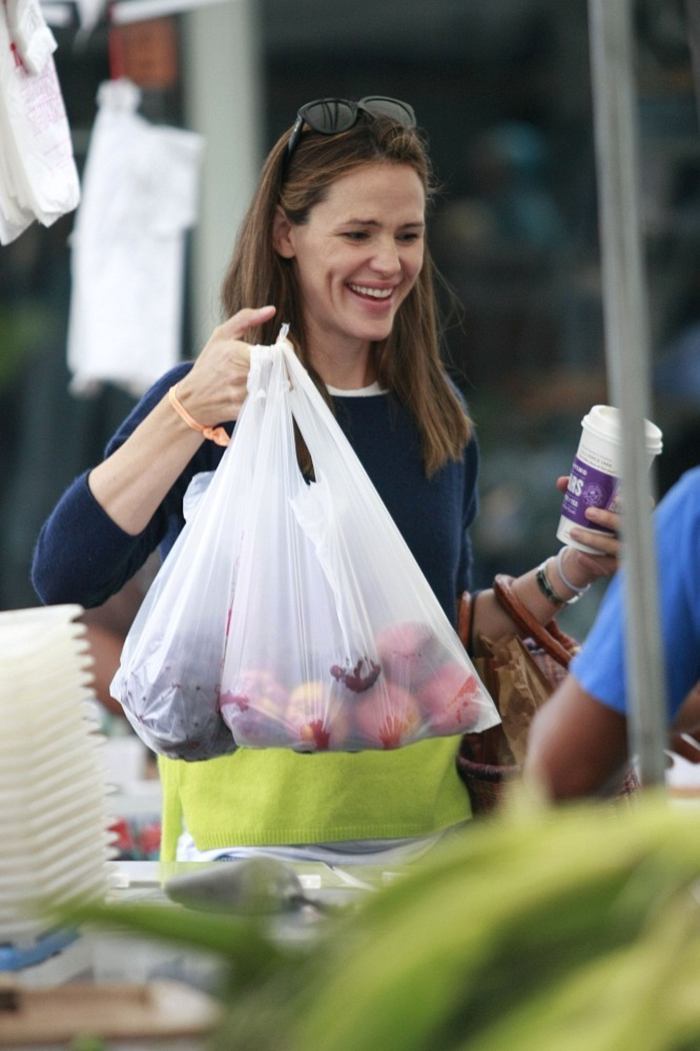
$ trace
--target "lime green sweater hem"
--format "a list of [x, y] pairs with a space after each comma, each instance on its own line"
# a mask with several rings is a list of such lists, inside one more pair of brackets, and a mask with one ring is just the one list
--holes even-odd
[[457, 738], [437, 738], [391, 752], [335, 753], [304, 756], [278, 749], [264, 750], [241, 749], [232, 755], [198, 764], [161, 758], [159, 764], [163, 793], [161, 859], [174, 861], [180, 832], [185, 824], [199, 850], [244, 846], [272, 846], [336, 842], [345, 840], [411, 838], [435, 835], [472, 817], [468, 794], [456, 771]]

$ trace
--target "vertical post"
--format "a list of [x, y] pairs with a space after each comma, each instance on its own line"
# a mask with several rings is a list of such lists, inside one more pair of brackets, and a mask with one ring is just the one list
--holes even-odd
[[666, 715], [663, 657], [659, 628], [656, 565], [651, 515], [652, 488], [645, 450], [644, 417], [649, 415], [649, 338], [643, 272], [638, 196], [638, 139], [633, 87], [633, 39], [630, 0], [588, 0], [599, 210], [599, 225], [603, 275], [607, 373], [612, 402], [619, 408], [622, 420], [622, 463], [627, 691], [630, 751], [638, 757], [642, 785], [664, 783]]
[[248, 206], [257, 181], [262, 143], [261, 66], [256, 0], [228, 0], [228, 2], [195, 7], [184, 16], [183, 57], [186, 122], [189, 128], [203, 135], [205, 140], [200, 215], [193, 239], [192, 279], [194, 352], [204, 344], [214, 326], [220, 322], [219, 293], [226, 266], [230, 258], [237, 229]]

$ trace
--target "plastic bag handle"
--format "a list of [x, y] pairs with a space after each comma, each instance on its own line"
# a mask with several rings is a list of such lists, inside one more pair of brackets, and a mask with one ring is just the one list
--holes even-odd
[[283, 354], [288, 374], [291, 381], [292, 388], [301, 392], [314, 410], [319, 413], [325, 422], [331, 422], [337, 425], [335, 419], [328, 405], [289, 342], [281, 339], [276, 345], [280, 348]]
[[333, 413], [291, 346], [288, 341], [282, 339], [275, 345], [282, 350], [291, 386], [291, 395], [290, 408], [316, 469], [323, 463], [329, 450], [329, 441], [334, 444], [339, 454], [346, 460], [350, 456], [355, 461], [354, 451]]

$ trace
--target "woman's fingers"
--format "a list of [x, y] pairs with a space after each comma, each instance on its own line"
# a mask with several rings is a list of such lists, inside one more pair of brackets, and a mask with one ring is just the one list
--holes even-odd
[[212, 426], [237, 418], [247, 394], [247, 380], [250, 367], [250, 344], [241, 340], [248, 330], [264, 323], [274, 316], [275, 306], [267, 306], [259, 308], [243, 308], [215, 329], [199, 355], [191, 371], [178, 385], [178, 396], [191, 415], [202, 424]]
[[597, 526], [610, 530], [617, 534], [620, 528], [621, 520], [619, 513], [605, 509], [592, 506], [586, 509], [586, 518]]
[[621, 547], [621, 542], [617, 536], [586, 529], [582, 527], [572, 527], [570, 531], [571, 539], [583, 544], [594, 549], [597, 554], [608, 555], [615, 557], [619, 555]]
[[264, 323], [274, 316], [276, 308], [272, 304], [258, 308], [244, 308], [234, 314], [221, 325], [218, 330], [222, 337], [238, 340], [251, 328]]
[[603, 532], [593, 529], [589, 529], [582, 526], [572, 526], [570, 530], [570, 535], [572, 539], [593, 548], [602, 554], [618, 555], [620, 551], [620, 540], [616, 532]]
[[586, 511], [586, 518], [594, 525], [600, 527], [599, 529], [587, 528], [583, 526], [571, 526], [570, 535], [572, 539], [593, 548], [599, 553], [593, 557], [609, 556], [615, 559], [619, 557], [621, 545], [618, 533], [621, 522], [619, 514], [613, 511], [595, 507], [589, 507]]
[[[618, 569], [618, 560], [616, 556], [612, 555], [594, 555], [575, 550], [575, 557], [578, 564], [588, 575], [590, 580], [600, 577], [608, 577], [613, 575]], [[571, 556], [572, 564], [574, 561], [574, 556]]]

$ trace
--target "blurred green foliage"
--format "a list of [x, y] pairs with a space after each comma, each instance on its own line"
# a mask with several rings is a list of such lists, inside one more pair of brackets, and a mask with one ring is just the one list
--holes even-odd
[[71, 916], [147, 933], [220, 953], [228, 968], [221, 994], [226, 1010], [224, 1022], [212, 1041], [212, 1051], [253, 1048], [257, 1051], [552, 1051], [687, 1051], [700, 1047], [700, 893], [700, 819], [696, 811], [671, 807], [664, 793], [644, 792], [634, 803], [578, 804], [548, 810], [521, 795], [498, 817], [476, 822], [358, 907], [324, 922], [315, 941], [279, 944], [256, 918], [208, 915], [167, 906], [101, 905], [82, 907]]

